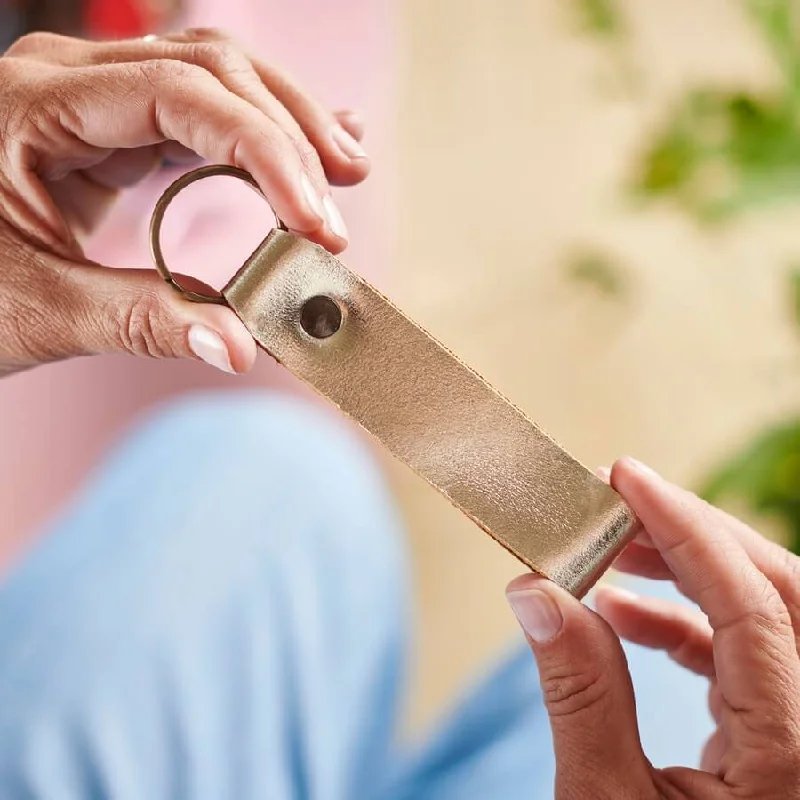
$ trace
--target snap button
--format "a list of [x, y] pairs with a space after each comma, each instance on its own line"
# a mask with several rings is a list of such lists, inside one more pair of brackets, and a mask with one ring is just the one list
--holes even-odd
[[324, 339], [334, 335], [341, 327], [343, 317], [341, 307], [331, 298], [324, 295], [319, 295], [311, 298], [305, 302], [301, 310], [300, 323], [303, 330], [310, 336], [317, 339]]

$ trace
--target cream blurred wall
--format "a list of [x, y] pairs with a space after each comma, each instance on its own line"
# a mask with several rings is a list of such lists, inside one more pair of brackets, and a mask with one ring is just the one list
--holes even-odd
[[[800, 252], [800, 212], [796, 208], [756, 215], [709, 236], [666, 205], [632, 213], [620, 203], [617, 189], [637, 145], [678, 91], [699, 80], [767, 84], [774, 78], [769, 60], [734, 2], [723, 0], [630, 0], [625, 5], [635, 27], [636, 57], [647, 81], [646, 102], [634, 102], [599, 90], [609, 60], [593, 42], [574, 34], [564, 0], [401, 0], [400, 187], [399, 251], [392, 293], [403, 307], [514, 400], [587, 465], [597, 467], [626, 452], [650, 462], [669, 477], [690, 484], [762, 424], [800, 407], [800, 349], [786, 301], [781, 264]], [[406, 469], [390, 466], [412, 534], [420, 591], [420, 632], [412, 722], [424, 726], [476, 670], [515, 634], [516, 627], [502, 595], [506, 580], [519, 571], [518, 565]], [[570, 246], [584, 241], [610, 248], [627, 268], [631, 291], [624, 302], [599, 299], [566, 279], [561, 265]]]

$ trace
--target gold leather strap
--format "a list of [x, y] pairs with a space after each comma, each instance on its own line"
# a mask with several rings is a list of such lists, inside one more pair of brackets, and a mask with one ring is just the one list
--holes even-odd
[[275, 359], [331, 401], [449, 499], [487, 533], [530, 568], [545, 575], [579, 597], [592, 586], [638, 529], [637, 519], [618, 494], [567, 453], [483, 379], [326, 250], [285, 230], [273, 230], [221, 293], [257, 341]]
[[[541, 572], [575, 594], [582, 595], [604, 571], [633, 532], [636, 518], [613, 490], [575, 460], [479, 376], [401, 312], [394, 305], [324, 249], [288, 232], [274, 230], [223, 291], [223, 296], [265, 350], [366, 429], [531, 569]], [[339, 316], [339, 328], [323, 339], [306, 331], [326, 333], [335, 328]], [[325, 299], [340, 310], [337, 316]]]

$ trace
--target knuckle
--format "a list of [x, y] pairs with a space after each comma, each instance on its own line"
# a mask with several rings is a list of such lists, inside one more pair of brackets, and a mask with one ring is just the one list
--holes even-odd
[[50, 32], [31, 32], [19, 38], [15, 42], [6, 52], [7, 55], [19, 57], [35, 55], [39, 53], [48, 52], [60, 44], [67, 38]]
[[73, 343], [69, 341], [68, 324], [73, 299], [63, 285], [60, 272], [50, 264], [44, 262], [35, 250], [24, 248], [18, 253], [15, 268], [6, 275], [0, 288], [0, 338], [6, 356], [14, 356], [21, 361], [41, 364], [71, 353]]
[[300, 160], [304, 168], [310, 173], [321, 172], [322, 168], [319, 154], [316, 149], [305, 136], [298, 134], [293, 137], [293, 141], [297, 150]]
[[167, 358], [175, 356], [175, 349], [172, 345], [175, 339], [166, 312], [157, 295], [145, 293], [137, 296], [117, 309], [113, 333], [118, 349], [134, 355], [156, 358]]
[[207, 78], [207, 72], [200, 66], [173, 59], [156, 59], [131, 66], [140, 72], [142, 77], [156, 90], [166, 87], [171, 89], [184, 83], [190, 83]]
[[785, 603], [778, 590], [767, 578], [763, 577], [754, 590], [753, 604], [755, 609], [755, 616], [758, 624], [766, 628], [782, 633], [793, 630], [792, 621]]
[[550, 674], [543, 680], [542, 689], [548, 712], [551, 718], [575, 717], [601, 705], [609, 697], [609, 685], [607, 676], [603, 671], [590, 668], [582, 671], [566, 671]]
[[233, 37], [224, 29], [216, 27], [190, 27], [184, 32], [185, 38], [196, 41], [233, 41]]
[[773, 558], [775, 562], [775, 569], [780, 584], [779, 589], [791, 611], [800, 618], [800, 558], [785, 548], [777, 544], [772, 546]]
[[[4, 121], [19, 115], [20, 109], [25, 109], [23, 116], [26, 116], [29, 110], [35, 103], [33, 93], [25, 90], [27, 81], [23, 66], [11, 58], [3, 57], [0, 61], [0, 98], [2, 102], [2, 117]], [[6, 139], [9, 132], [6, 124], [2, 125]]]
[[231, 41], [216, 41], [210, 42], [204, 41], [189, 45], [189, 51], [190, 59], [202, 65], [209, 71], [216, 74], [220, 73], [224, 74], [236, 72], [250, 71], [250, 62], [244, 55]]

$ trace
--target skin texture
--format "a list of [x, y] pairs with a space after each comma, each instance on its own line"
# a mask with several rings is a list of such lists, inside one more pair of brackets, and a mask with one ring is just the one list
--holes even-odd
[[[790, 800], [800, 797], [800, 559], [689, 492], [671, 484], [631, 458], [616, 462], [609, 479], [643, 522], [644, 531], [616, 562], [620, 571], [671, 581], [704, 612], [699, 614], [667, 602], [638, 597], [610, 586], [597, 590], [597, 614], [548, 581], [528, 574], [517, 579], [508, 587], [508, 597], [527, 635], [538, 665], [553, 732], [557, 763], [556, 797], [560, 800], [643, 798], [750, 798]], [[704, 750], [700, 770], [677, 767], [657, 771], [648, 762], [639, 740], [631, 682], [619, 637], [665, 651], [679, 664], [709, 679], [709, 705], [717, 727]]]
[[153, 357], [197, 357], [190, 347], [189, 330], [198, 326], [220, 340], [233, 372], [249, 370], [256, 356], [255, 343], [234, 314], [226, 307], [186, 302], [149, 269], [106, 269], [85, 259], [81, 243], [101, 222], [120, 192], [148, 175], [165, 160], [195, 166], [199, 159], [241, 167], [253, 175], [274, 209], [290, 228], [338, 254], [347, 244], [346, 233], [331, 210], [330, 186], [359, 184], [369, 173], [369, 160], [358, 144], [364, 128], [356, 112], [329, 113], [278, 68], [250, 57], [222, 31], [197, 29], [157, 39], [99, 43], [50, 34], [33, 34], [18, 40], [0, 61], [0, 254], [0, 375], [73, 356], [120, 352]]

